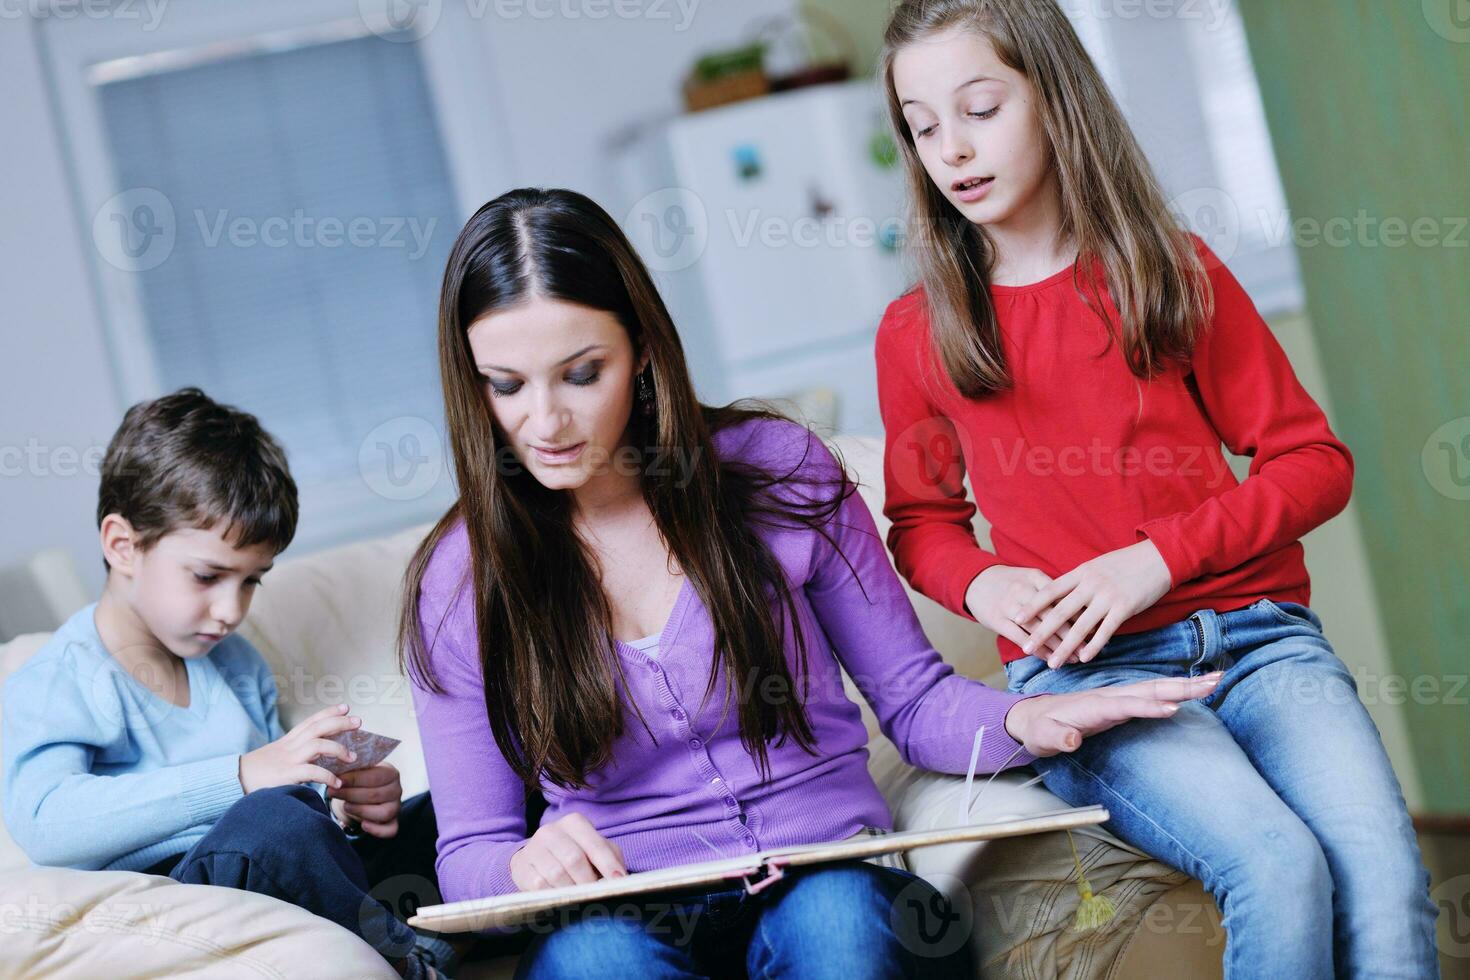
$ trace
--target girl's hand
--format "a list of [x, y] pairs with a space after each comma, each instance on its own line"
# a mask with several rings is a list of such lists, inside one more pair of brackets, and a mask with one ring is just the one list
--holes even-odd
[[355, 760], [355, 754], [339, 743], [330, 740], [326, 737], [360, 727], [361, 719], [347, 714], [348, 706], [343, 704], [319, 711], [297, 725], [281, 738], [240, 757], [239, 778], [244, 793], [275, 786], [319, 782], [330, 788], [341, 788], [342, 779], [313, 762], [320, 756], [329, 756], [349, 763]]
[[375, 837], [392, 838], [398, 831], [398, 817], [401, 807], [402, 790], [399, 773], [391, 764], [381, 763], [372, 767], [356, 770], [343, 774], [341, 788], [329, 788], [327, 795], [333, 799], [335, 812], [339, 808], [344, 819], [360, 827], [361, 831]]
[[[968, 585], [965, 600], [967, 610], [981, 625], [1023, 647], [1033, 638], [1033, 630], [1039, 627], [1035, 613], [1021, 619], [1017, 614], [1045, 587], [1052, 583], [1052, 579], [1039, 569], [996, 565], [983, 570]], [[1047, 644], [1047, 649], [1054, 649], [1061, 644], [1061, 638], [1053, 636]]]
[[627, 872], [620, 846], [600, 835], [586, 817], [574, 812], [540, 828], [510, 859], [511, 878], [521, 892], [593, 882], [601, 878], [625, 876]]
[[1168, 718], [1177, 712], [1179, 702], [1200, 698], [1213, 693], [1223, 673], [1219, 671], [1196, 678], [1173, 678], [1137, 682], [1069, 694], [1041, 695], [1014, 703], [1004, 720], [1005, 730], [1035, 756], [1043, 757], [1076, 750], [1086, 737], [1105, 731], [1134, 718]]
[[[1043, 586], [1021, 606], [1016, 618], [1024, 620], [1040, 616], [1041, 622], [1022, 647], [1027, 654], [1041, 655], [1038, 651], [1047, 648], [1045, 658], [1052, 669], [1065, 664], [1076, 650], [1076, 660], [1085, 663], [1094, 658], [1123, 622], [1154, 604], [1171, 589], [1171, 573], [1154, 543], [1146, 540], [1096, 557]], [[1091, 639], [1078, 651], [1079, 645], [1091, 634]], [[1049, 642], [1061, 636], [1057, 646]]]

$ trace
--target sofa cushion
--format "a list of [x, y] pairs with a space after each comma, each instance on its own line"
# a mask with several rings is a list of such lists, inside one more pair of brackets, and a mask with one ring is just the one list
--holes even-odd
[[274, 978], [301, 977], [306, 963], [311, 977], [356, 980], [397, 977], [378, 952], [340, 926], [271, 897], [217, 886], [178, 883], [169, 878], [132, 872], [30, 869], [7, 873], [4, 895], [0, 902], [0, 930], [7, 938], [0, 946], [0, 976], [70, 978], [126, 976], [138, 980], [196, 975]]
[[[50, 637], [50, 633], [38, 633], [19, 636], [0, 647], [0, 684], [41, 648]], [[0, 875], [8, 878], [11, 872], [21, 870], [30, 866], [29, 859], [9, 835], [8, 830], [3, 824], [3, 813], [0, 813]], [[0, 712], [3, 712], [3, 703], [0, 703]]]

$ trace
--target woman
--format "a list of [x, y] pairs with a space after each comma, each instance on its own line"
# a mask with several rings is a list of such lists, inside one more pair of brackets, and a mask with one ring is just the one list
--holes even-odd
[[[803, 428], [769, 413], [699, 404], [671, 320], [645, 269], [612, 219], [589, 199], [568, 191], [516, 190], [473, 215], [452, 248], [441, 293], [439, 347], [448, 428], [462, 495], [418, 549], [407, 576], [401, 631], [440, 829], [437, 871], [446, 902], [554, 886], [891, 828], [891, 817], [867, 771], [866, 730], [840, 679], [845, 666], [907, 762], [942, 772], [965, 773], [976, 728], [985, 725], [981, 772], [1076, 748], [1084, 737], [1135, 717], [1164, 717], [1214, 687], [1209, 678], [1026, 699], [957, 676], [925, 639], [866, 510], [831, 453]], [[751, 897], [738, 888], [645, 903], [637, 916], [574, 914], [533, 941], [520, 962], [523, 976], [759, 974], [790, 972], [805, 976], [973, 975], [966, 944], [925, 935], [910, 918], [944, 900], [909, 872], [853, 861], [798, 871]], [[537, 827], [527, 826], [526, 798], [539, 790], [548, 806]]]

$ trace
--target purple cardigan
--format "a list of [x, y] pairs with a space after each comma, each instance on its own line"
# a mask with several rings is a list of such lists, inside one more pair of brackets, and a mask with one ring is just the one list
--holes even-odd
[[[590, 774], [590, 789], [572, 792], [543, 782], [546, 823], [577, 811], [622, 849], [630, 873], [742, 854], [776, 846], [844, 839], [869, 826], [892, 828], [890, 812], [868, 771], [868, 736], [858, 708], [844, 693], [840, 670], [845, 667], [874, 709], [882, 730], [909, 764], [940, 772], [965, 773], [976, 728], [987, 726], [978, 772], [994, 772], [1020, 747], [1003, 729], [1006, 712], [1020, 697], [957, 675], [926, 639], [864, 503], [853, 493], [827, 527], [863, 584], [821, 534], [803, 530], [760, 530], [789, 580], [806, 640], [810, 681], [807, 709], [819, 754], [809, 755], [791, 740], [769, 747], [771, 778], [762, 782], [753, 757], [742, 747], [734, 705], [719, 728], [724, 678], [717, 678], [708, 704], [699, 705], [713, 666], [713, 626], [706, 608], [687, 579], [661, 635], [657, 659], [616, 641], [629, 687], [657, 741], [631, 714], [606, 766]], [[432, 694], [415, 684], [413, 694], [439, 829], [436, 869], [445, 902], [515, 892], [508, 861], [529, 835], [522, 786], [497, 747], [487, 721], [468, 571], [468, 539], [462, 524], [446, 535], [430, 558], [419, 599], [426, 648], [444, 694]], [[836, 477], [836, 461], [821, 441], [796, 424], [756, 419], [716, 433], [716, 452], [786, 474], [797, 464], [820, 479]], [[1009, 765], [1024, 765], [1035, 758], [1023, 749]], [[788, 624], [788, 654], [796, 671]]]

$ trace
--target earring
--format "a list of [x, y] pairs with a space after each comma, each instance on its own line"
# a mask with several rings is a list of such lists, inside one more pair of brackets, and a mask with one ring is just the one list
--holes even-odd
[[639, 373], [637, 380], [637, 398], [645, 415], [653, 414], [653, 399], [654, 395], [652, 387], [648, 380], [646, 373]]

